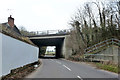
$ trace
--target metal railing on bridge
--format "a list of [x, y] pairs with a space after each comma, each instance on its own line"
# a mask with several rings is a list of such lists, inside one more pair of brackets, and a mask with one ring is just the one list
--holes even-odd
[[27, 35], [27, 36], [40, 35], [46, 35], [59, 34], [69, 34], [71, 31], [71, 29], [66, 29], [64, 30], [52, 30], [40, 31], [32, 31], [28, 34]]
[[[85, 49], [84, 59], [94, 61], [111, 61], [109, 60], [110, 58], [113, 62], [114, 58], [112, 57], [116, 57], [112, 54], [107, 54], [103, 53], [103, 54], [100, 53], [102, 50], [108, 48], [106, 47], [110, 47], [110, 45], [115, 45], [120, 46], [120, 40], [119, 39], [111, 38], [113, 39], [109, 39], [96, 44], [92, 46]], [[112, 51], [112, 53], [113, 53], [113, 52]]]
[[112, 38], [107, 40], [106, 40], [96, 44], [90, 47], [86, 48], [84, 52], [87, 53], [85, 52], [89, 53], [95, 50], [108, 45], [113, 44], [120, 46], [120, 40], [118, 39]]

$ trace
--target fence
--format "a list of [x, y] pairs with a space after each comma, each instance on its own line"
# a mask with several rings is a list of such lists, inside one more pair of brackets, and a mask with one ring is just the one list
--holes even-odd
[[0, 48], [0, 50], [2, 50], [0, 53], [0, 54], [2, 58], [0, 58], [1, 59], [0, 62], [1, 62], [0, 65], [0, 69], [1, 67], [0, 72], [1, 72], [0, 76], [6, 75], [10, 73], [11, 70], [16, 68], [21, 67], [27, 64], [34, 63], [32, 62], [38, 61], [38, 48], [34, 46], [24, 42], [11, 37], [3, 34], [1, 32], [0, 35], [3, 37], [1, 38], [0, 39], [0, 43], [1, 41], [0, 45], [2, 45]]
[[95, 50], [108, 45], [109, 47], [110, 44], [114, 44], [120, 46], [120, 40], [118, 39], [111, 38], [113, 39], [109, 39], [96, 44], [90, 47], [86, 48], [84, 52], [87, 53], [89, 53]]
[[[120, 42], [120, 40], [112, 38], [113, 39], [109, 39], [101, 42], [92, 46], [87, 48], [86, 50], [85, 48], [85, 57], [83, 58], [88, 59], [92, 61], [112, 61], [117, 63], [118, 61], [118, 57]], [[113, 46], [109, 46], [112, 45], [117, 45], [117, 47]]]
[[[52, 30], [40, 31], [31, 31], [28, 35], [27, 33], [27, 36], [38, 35], [45, 35], [58, 34], [66, 34], [70, 33], [71, 30], [70, 29], [67, 29], [63, 30]], [[26, 37], [26, 34], [24, 34], [25, 35]]]

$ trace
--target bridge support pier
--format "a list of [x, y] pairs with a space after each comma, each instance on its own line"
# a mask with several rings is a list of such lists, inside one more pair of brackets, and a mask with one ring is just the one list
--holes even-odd
[[63, 43], [61, 44], [56, 46], [56, 58], [62, 58], [63, 57], [62, 50]]
[[62, 46], [62, 50], [60, 51], [62, 51], [62, 55], [67, 59], [70, 58], [68, 57], [72, 55], [72, 50], [71, 46], [72, 46], [70, 43], [70, 35], [66, 35]]

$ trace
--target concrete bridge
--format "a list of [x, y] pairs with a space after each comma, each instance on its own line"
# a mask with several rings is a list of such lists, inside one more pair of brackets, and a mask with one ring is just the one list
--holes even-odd
[[[70, 31], [71, 30], [62, 30], [65, 32], [63, 32], [59, 30], [60, 31], [52, 31], [54, 32], [50, 31], [45, 31], [48, 33], [46, 34], [38, 34], [40, 32], [35, 32], [33, 33], [38, 33], [36, 35], [32, 35], [28, 36], [29, 38], [33, 43], [39, 47], [40, 50], [40, 47], [45, 46], [55, 46], [56, 48], [56, 53], [55, 57], [58, 58], [63, 57], [67, 58], [71, 52], [71, 48], [70, 50], [67, 45], [69, 36], [71, 35], [69, 35]], [[51, 32], [53, 33], [50, 33]], [[55, 33], [56, 32], [58, 33]], [[40, 56], [40, 53], [39, 54]]]

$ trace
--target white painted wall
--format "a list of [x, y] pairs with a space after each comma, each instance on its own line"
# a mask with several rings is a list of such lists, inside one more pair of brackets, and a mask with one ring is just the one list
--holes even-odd
[[2, 76], [2, 34], [0, 34], [0, 76]]
[[[6, 75], [6, 74], [10, 73], [10, 70], [13, 69], [23, 66], [27, 64], [32, 63], [36, 61], [38, 61], [38, 50], [40, 50], [36, 47], [21, 41], [5, 35], [3, 33], [2, 36], [2, 44], [0, 42], [0, 45], [2, 45], [2, 71], [2, 75]], [[1, 41], [1, 37], [0, 39]]]

